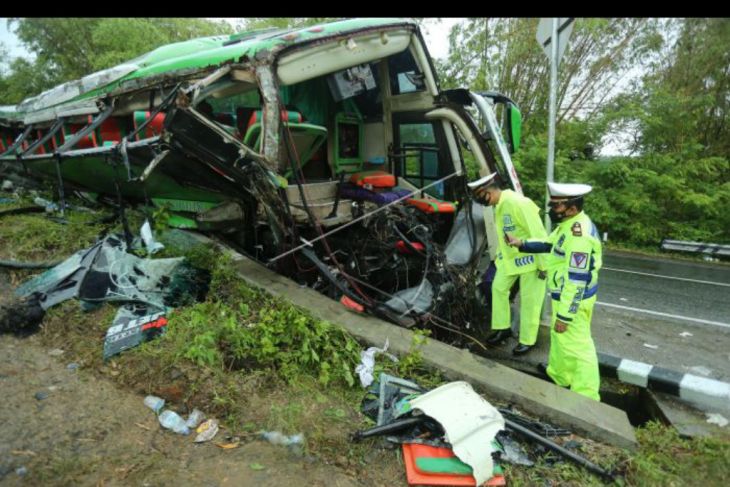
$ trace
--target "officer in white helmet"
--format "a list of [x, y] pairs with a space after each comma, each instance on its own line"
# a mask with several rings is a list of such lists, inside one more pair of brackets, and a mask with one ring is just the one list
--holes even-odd
[[467, 185], [472, 189], [477, 200], [486, 205], [494, 206], [496, 227], [498, 235], [498, 252], [495, 260], [496, 270], [491, 290], [492, 305], [491, 328], [493, 332], [487, 339], [487, 343], [495, 345], [511, 336], [511, 318], [509, 298], [511, 289], [518, 279], [520, 288], [520, 324], [519, 343], [513, 348], [513, 355], [523, 355], [534, 347], [538, 334], [542, 306], [545, 296], [545, 269], [542, 257], [524, 253], [508, 245], [507, 235], [522, 239], [533, 239], [544, 240], [547, 236], [539, 214], [539, 208], [528, 198], [509, 189], [501, 189], [499, 175], [493, 173]]
[[548, 364], [545, 371], [555, 383], [596, 400], [600, 400], [599, 392], [600, 378], [597, 356], [590, 329], [592, 315], [598, 287], [598, 273], [602, 265], [602, 250], [598, 231], [590, 219], [583, 211], [584, 196], [592, 190], [591, 186], [583, 184], [547, 183], [550, 196], [549, 215], [556, 228], [545, 241], [509, 237], [509, 244], [524, 252], [535, 253], [547, 253], [548, 287], [552, 300], [551, 344]]

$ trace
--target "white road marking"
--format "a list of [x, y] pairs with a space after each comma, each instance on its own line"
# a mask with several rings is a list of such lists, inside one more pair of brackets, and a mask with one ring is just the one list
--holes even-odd
[[685, 278], [663, 275], [633, 271], [609, 267], [602, 267], [601, 271], [605, 270], [619, 272], [642, 275], [663, 278], [684, 281], [705, 284], [727, 287], [730, 287], [730, 283], [725, 283], [710, 281], [700, 280]]
[[596, 304], [615, 308], [638, 312], [659, 316], [673, 318], [681, 320], [723, 327], [730, 328], [730, 324], [726, 323], [705, 320], [683, 316], [643, 309], [596, 301]]

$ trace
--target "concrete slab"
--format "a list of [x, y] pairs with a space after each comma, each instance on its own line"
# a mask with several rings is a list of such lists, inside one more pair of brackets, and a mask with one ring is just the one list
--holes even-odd
[[647, 391], [652, 400], [654, 409], [653, 416], [660, 418], [665, 424], [670, 424], [676, 428], [680, 435], [687, 437], [705, 437], [710, 436], [730, 439], [730, 425], [723, 427], [713, 424], [707, 422], [708, 417], [708, 413], [699, 410], [692, 407], [675, 397], [669, 394], [660, 392]]
[[[595, 440], [628, 449], [636, 448], [635, 434], [625, 412], [602, 403], [596, 402], [572, 392], [471, 353], [434, 340], [429, 340], [421, 349], [426, 364], [441, 370], [449, 380], [465, 380], [495, 399], [513, 403], [532, 415]], [[265, 289], [272, 294], [284, 297], [296, 305], [306, 309], [315, 317], [341, 326], [359, 340], [370, 345], [382, 346], [387, 337], [390, 343], [389, 351], [402, 355], [410, 351], [413, 332], [370, 316], [354, 314], [340, 304], [306, 287], [301, 287], [294, 282], [227, 248], [233, 258], [235, 267], [241, 277], [251, 285]], [[200, 236], [201, 241], [211, 241], [205, 237]]]

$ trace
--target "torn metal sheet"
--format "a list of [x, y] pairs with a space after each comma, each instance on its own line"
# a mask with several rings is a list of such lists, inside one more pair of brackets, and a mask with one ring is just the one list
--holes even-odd
[[163, 333], [167, 325], [166, 311], [144, 305], [129, 304], [120, 307], [110, 327], [107, 331], [104, 343], [103, 358], [105, 360], [123, 351], [137, 346], [142, 343], [150, 340]]
[[414, 287], [397, 292], [392, 298], [385, 303], [388, 307], [395, 311], [404, 315], [414, 312], [419, 314], [427, 312], [432, 306], [434, 294], [434, 289], [430, 282], [425, 278], [419, 285]]
[[498, 431], [505, 429], [505, 421], [500, 412], [474, 391], [470, 384], [459, 380], [443, 385], [411, 401], [412, 407], [437, 420], [444, 428], [447, 440], [452, 444], [454, 453], [465, 463], [471, 466], [478, 486], [493, 477], [492, 443]]
[[462, 210], [458, 213], [451, 233], [446, 245], [445, 251], [447, 263], [451, 265], [466, 265], [478, 254], [484, 243], [486, 238], [486, 227], [484, 219], [484, 207], [475, 202], [471, 202], [470, 211]]

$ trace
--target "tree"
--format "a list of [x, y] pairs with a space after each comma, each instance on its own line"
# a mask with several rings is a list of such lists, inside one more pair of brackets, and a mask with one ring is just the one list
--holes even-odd
[[[525, 19], [473, 18], [454, 26], [449, 34], [450, 52], [447, 61], [438, 64], [438, 68], [445, 85], [450, 87], [465, 86], [475, 90], [498, 90], [508, 95], [518, 103], [522, 111], [527, 130], [543, 130], [548, 101], [549, 63], [535, 38], [538, 19]], [[558, 122], [572, 119], [579, 115], [592, 116], [631, 68], [652, 58], [649, 54], [656, 50], [658, 43], [656, 33], [657, 23], [649, 19], [578, 19], [575, 23], [569, 46], [561, 60], [558, 94]]]
[[134, 58], [165, 44], [206, 36], [232, 33], [233, 29], [229, 24], [200, 19], [158, 18], [17, 18], [9, 20], [9, 25], [15, 26], [15, 32], [28, 51], [35, 55], [35, 60], [16, 59], [10, 65], [10, 73], [4, 78], [10, 87], [8, 92], [4, 92], [2, 103], [16, 103], [29, 96], [35, 95], [60, 83], [80, 78], [93, 72], [104, 69]]

